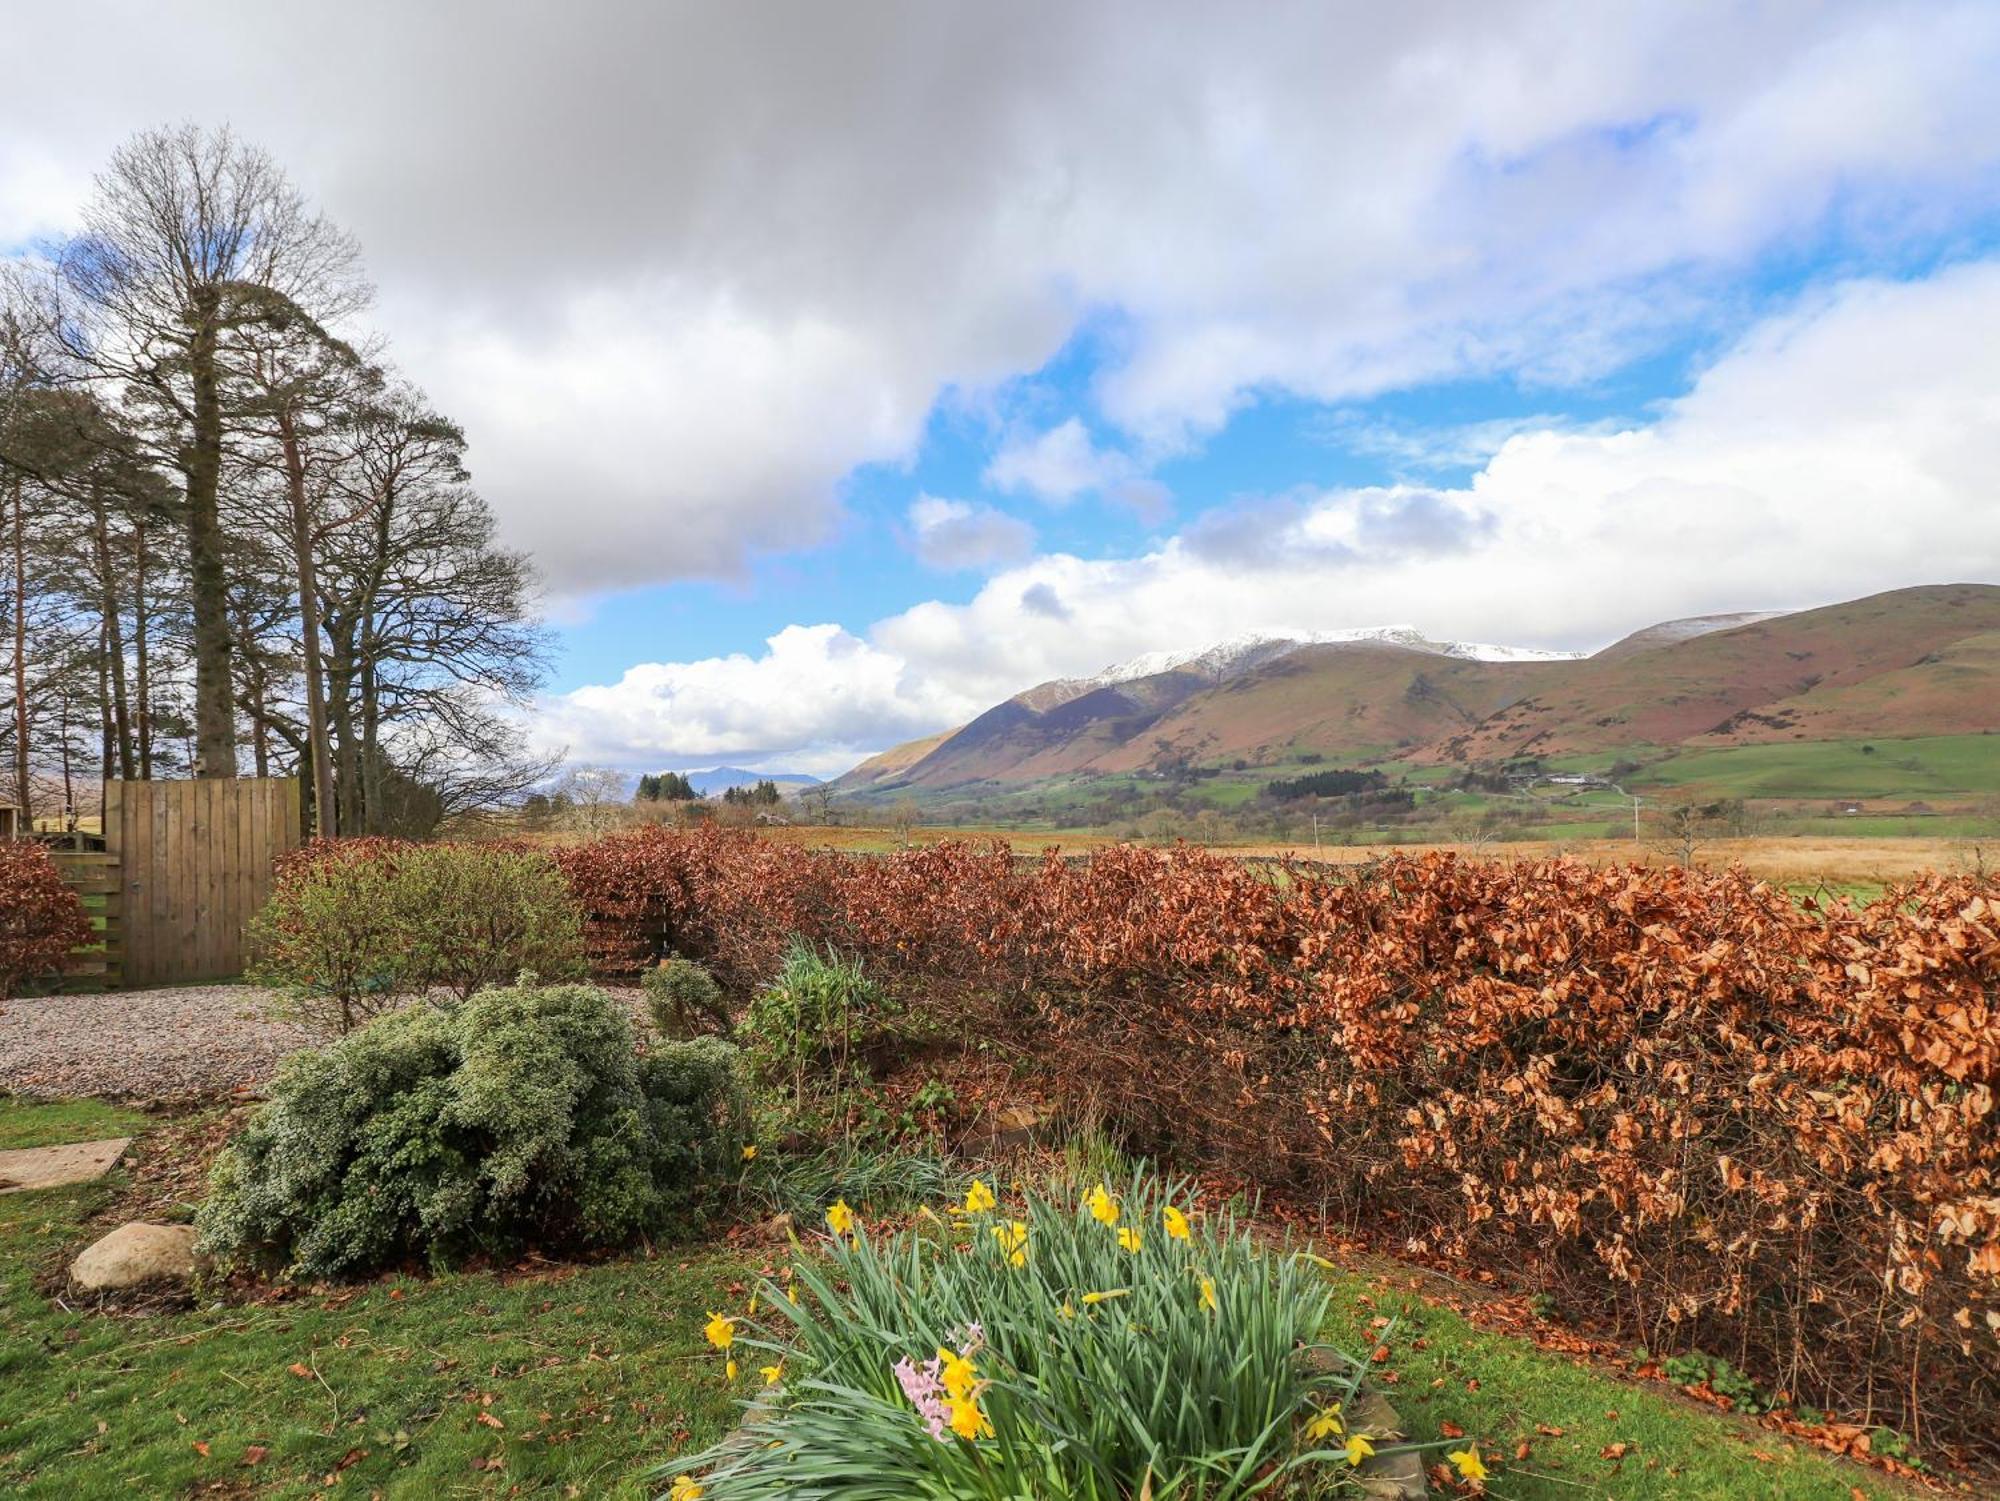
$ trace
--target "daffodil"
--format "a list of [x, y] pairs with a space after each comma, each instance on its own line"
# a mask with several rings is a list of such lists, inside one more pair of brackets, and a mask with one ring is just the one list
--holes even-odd
[[1060, 1315], [1065, 1321], [1074, 1320], [1076, 1316], [1076, 1309], [1072, 1302], [1066, 1299], [1058, 1310]]
[[1365, 1436], [1357, 1434], [1349, 1436], [1344, 1447], [1346, 1457], [1350, 1465], [1357, 1466], [1376, 1453], [1372, 1444]]
[[1142, 1234], [1136, 1226], [1119, 1227], [1117, 1234], [1118, 1242], [1122, 1249], [1134, 1254], [1138, 1253], [1142, 1245]]
[[1120, 1289], [1087, 1292], [1082, 1295], [1082, 1302], [1086, 1307], [1093, 1306], [1109, 1301], [1129, 1296], [1130, 1289]]
[[960, 1353], [941, 1347], [936, 1351], [939, 1364], [939, 1380], [948, 1396], [955, 1400], [962, 1400], [968, 1396], [977, 1380], [977, 1372], [971, 1360]]
[[992, 1437], [994, 1430], [991, 1423], [980, 1408], [975, 1397], [970, 1395], [961, 1399], [953, 1399], [948, 1402], [950, 1413], [950, 1427], [960, 1437], [969, 1440]]
[[1027, 1223], [1020, 1221], [1013, 1221], [1003, 1224], [997, 1224], [992, 1227], [992, 1232], [1009, 1264], [1016, 1268], [1025, 1267], [1027, 1260], [1025, 1249], [1029, 1233]]
[[703, 1331], [708, 1342], [718, 1350], [727, 1350], [734, 1341], [736, 1329], [736, 1320], [730, 1317], [710, 1312]]
[[1345, 1432], [1338, 1403], [1319, 1411], [1306, 1426], [1305, 1435], [1308, 1440], [1316, 1443]]
[[1446, 1457], [1463, 1479], [1470, 1481], [1484, 1481], [1489, 1477], [1489, 1473], [1476, 1449], [1469, 1447], [1463, 1450], [1449, 1452]]
[[783, 1363], [779, 1363], [760, 1367], [759, 1372], [765, 1386], [776, 1385], [783, 1375]]
[[699, 1501], [705, 1493], [704, 1488], [688, 1474], [682, 1474], [674, 1478], [669, 1495], [669, 1501]]
[[758, 1294], [753, 1290], [749, 1297], [746, 1309], [746, 1317], [750, 1317], [756, 1314], [758, 1306]]
[[1162, 1215], [1167, 1235], [1172, 1239], [1184, 1242], [1190, 1240], [1190, 1228], [1188, 1219], [1182, 1211], [1173, 1205], [1167, 1205], [1162, 1207]]
[[742, 1160], [747, 1161], [756, 1160], [758, 1149], [754, 1144], [746, 1144], [742, 1149]]
[[785, 1294], [788, 1301], [794, 1306], [798, 1306], [799, 1300], [796, 1287], [788, 1284], [785, 1290]]
[[1215, 1312], [1219, 1309], [1214, 1282], [1212, 1278], [1205, 1276], [1200, 1279], [1200, 1306], [1207, 1311]]
[[990, 1211], [996, 1207], [997, 1201], [990, 1187], [982, 1180], [975, 1178], [968, 1189], [964, 1201], [964, 1213], [975, 1214]]
[[826, 1213], [826, 1221], [830, 1230], [836, 1237], [845, 1236], [852, 1233], [855, 1223], [854, 1213], [843, 1198], [835, 1201]]
[[732, 1383], [736, 1380], [739, 1373], [739, 1364], [733, 1357], [725, 1362], [725, 1380]]
[[1116, 1226], [1120, 1217], [1119, 1205], [1101, 1181], [1084, 1197], [1083, 1206], [1096, 1220], [1107, 1226]]

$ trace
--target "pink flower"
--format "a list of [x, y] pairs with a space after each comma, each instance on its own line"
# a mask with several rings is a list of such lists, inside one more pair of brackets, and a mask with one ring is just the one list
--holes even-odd
[[941, 1442], [946, 1441], [948, 1416], [940, 1380], [941, 1362], [935, 1357], [918, 1367], [906, 1357], [894, 1364], [893, 1371], [905, 1396], [911, 1403], [933, 1438]]

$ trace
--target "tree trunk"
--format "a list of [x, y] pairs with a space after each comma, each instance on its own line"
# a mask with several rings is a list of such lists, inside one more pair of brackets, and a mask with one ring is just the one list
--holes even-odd
[[307, 710], [307, 738], [313, 799], [313, 828], [318, 837], [331, 838], [337, 830], [332, 761], [327, 726], [326, 696], [311, 515], [306, 491], [304, 457], [292, 417], [287, 411], [278, 417], [290, 507], [299, 596]]
[[120, 610], [109, 540], [109, 522], [101, 496], [93, 496], [94, 552], [98, 575], [103, 636], [104, 670], [100, 675], [105, 679], [107, 744], [116, 754], [106, 756], [106, 776], [130, 780], [134, 772], [134, 751]]
[[223, 419], [217, 357], [218, 292], [209, 287], [197, 295], [197, 328], [189, 344], [189, 371], [192, 388], [192, 435], [183, 459], [195, 686], [195, 773], [198, 778], [224, 779], [236, 777], [236, 735], [224, 541], [219, 509]]
[[148, 641], [147, 549], [145, 517], [141, 515], [134, 523], [134, 628], [136, 709], [139, 777], [143, 780], [152, 780], [152, 727], [150, 711], [150, 667]]
[[12, 545], [14, 597], [13, 642], [13, 677], [15, 724], [15, 797], [23, 824], [32, 829], [28, 704], [26, 684], [26, 630], [27, 586], [25, 562], [25, 504], [23, 482], [17, 477], [13, 482], [14, 522]]

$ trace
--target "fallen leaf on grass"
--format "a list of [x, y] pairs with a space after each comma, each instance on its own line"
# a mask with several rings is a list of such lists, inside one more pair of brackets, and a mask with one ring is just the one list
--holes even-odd
[[1620, 1461], [1631, 1452], [1632, 1446], [1625, 1442], [1621, 1441], [1605, 1446], [1600, 1452], [1600, 1458], [1616, 1461]]
[[267, 1458], [269, 1451], [267, 1447], [255, 1444], [246, 1446], [239, 1464], [245, 1467], [259, 1465]]
[[309, 1367], [300, 1362], [294, 1362], [288, 1368], [290, 1374], [300, 1378], [310, 1378], [313, 1374]]
[[1455, 1423], [1448, 1421], [1440, 1422], [1439, 1432], [1443, 1437], [1451, 1439], [1463, 1438], [1465, 1430]]
[[205, 1459], [210, 1456], [210, 1444], [205, 1441], [194, 1441], [191, 1446], [196, 1453]]
[[489, 1411], [482, 1409], [476, 1415], [476, 1422], [497, 1430], [504, 1430], [505, 1424]]

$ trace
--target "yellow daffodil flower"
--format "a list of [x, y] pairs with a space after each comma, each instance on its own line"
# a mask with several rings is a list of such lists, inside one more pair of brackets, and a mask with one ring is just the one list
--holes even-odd
[[725, 1362], [725, 1380], [732, 1383], [736, 1380], [739, 1373], [739, 1364], [733, 1357]]
[[1463, 1450], [1450, 1452], [1445, 1456], [1463, 1479], [1470, 1481], [1484, 1481], [1489, 1477], [1489, 1473], [1476, 1449], [1469, 1447]]
[[669, 1495], [669, 1501], [699, 1501], [705, 1493], [704, 1488], [689, 1475], [683, 1473], [674, 1479]]
[[1084, 1197], [1083, 1206], [1096, 1220], [1108, 1227], [1117, 1225], [1120, 1217], [1119, 1205], [1101, 1181]]
[[1059, 1315], [1066, 1321], [1075, 1319], [1077, 1313], [1074, 1306], [1067, 1298], [1059, 1308]]
[[1119, 1227], [1117, 1234], [1118, 1242], [1122, 1249], [1134, 1254], [1138, 1253], [1142, 1245], [1142, 1235], [1139, 1229], [1133, 1226]]
[[758, 1368], [765, 1386], [771, 1386], [777, 1384], [782, 1377], [783, 1371], [783, 1365], [781, 1361], [779, 1364], [768, 1365]]
[[746, 1144], [742, 1150], [742, 1159], [747, 1162], [755, 1159], [757, 1155], [757, 1147], [753, 1144]]
[[1316, 1443], [1344, 1433], [1344, 1423], [1339, 1414], [1338, 1403], [1319, 1411], [1306, 1427], [1305, 1434], [1308, 1440]]
[[703, 1331], [708, 1342], [718, 1350], [727, 1350], [734, 1341], [736, 1329], [736, 1321], [730, 1317], [710, 1312]]
[[1025, 1267], [1027, 1259], [1025, 1249], [1029, 1232], [1025, 1222], [1013, 1221], [1008, 1223], [992, 1226], [992, 1233], [999, 1244], [1010, 1265], [1016, 1268]]
[[941, 1347], [936, 1351], [940, 1366], [938, 1379], [949, 1397], [956, 1401], [966, 1400], [977, 1380], [976, 1369], [971, 1361], [957, 1352]]
[[1345, 1445], [1345, 1454], [1350, 1465], [1357, 1466], [1375, 1453], [1373, 1445], [1366, 1437], [1356, 1434], [1349, 1437]]
[[1213, 1278], [1203, 1276], [1200, 1281], [1200, 1306], [1207, 1311], [1214, 1312], [1219, 1310]]
[[756, 1314], [758, 1306], [758, 1294], [753, 1290], [749, 1298], [746, 1308], [746, 1317], [750, 1317]]
[[838, 1237], [852, 1233], [855, 1223], [855, 1215], [843, 1198], [835, 1201], [826, 1213], [826, 1221], [832, 1233]]
[[979, 1179], [974, 1179], [967, 1191], [964, 1203], [964, 1213], [973, 1214], [990, 1211], [996, 1207], [997, 1201], [990, 1187]]
[[787, 1299], [793, 1306], [798, 1306], [799, 1300], [795, 1286], [787, 1285], [785, 1291]]
[[967, 1398], [948, 1400], [949, 1420], [952, 1431], [962, 1438], [970, 1440], [994, 1437], [994, 1429], [980, 1408], [976, 1399], [968, 1394]]
[[1165, 1205], [1162, 1210], [1162, 1216], [1167, 1234], [1170, 1238], [1184, 1242], [1190, 1239], [1190, 1227], [1186, 1215], [1174, 1205]]
[[1101, 1303], [1129, 1296], [1130, 1289], [1113, 1289], [1115, 1290], [1086, 1292], [1082, 1297], [1082, 1301], [1085, 1306], [1095, 1306]]

